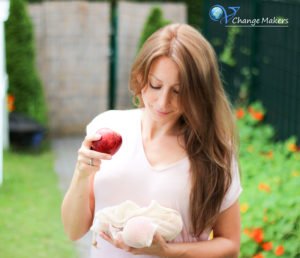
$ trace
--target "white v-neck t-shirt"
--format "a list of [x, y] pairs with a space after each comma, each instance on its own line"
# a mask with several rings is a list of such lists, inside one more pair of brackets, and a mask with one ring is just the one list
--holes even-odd
[[[96, 174], [94, 180], [95, 212], [106, 207], [117, 205], [127, 200], [131, 200], [141, 207], [149, 205], [153, 199], [161, 205], [176, 210], [181, 214], [183, 222], [183, 229], [173, 242], [191, 242], [208, 240], [211, 229], [205, 230], [198, 239], [190, 233], [191, 224], [189, 216], [189, 195], [191, 187], [190, 182], [190, 165], [188, 157], [182, 159], [161, 169], [157, 169], [151, 166], [145, 154], [142, 140], [141, 127], [141, 116], [144, 109], [133, 109], [131, 110], [113, 110], [107, 111], [97, 116], [93, 120], [87, 127], [87, 134], [92, 134], [102, 127], [110, 128], [121, 134], [123, 141], [120, 149], [112, 158], [112, 160], [103, 160], [100, 169]], [[157, 256], [141, 255], [133, 255], [120, 249], [116, 248], [108, 242], [97, 236], [98, 248], [91, 246], [91, 258], [137, 258], [148, 257], [157, 258]], [[232, 174], [233, 173], [232, 183], [223, 201], [220, 212], [231, 206], [238, 198], [242, 190], [237, 165], [233, 164]]]

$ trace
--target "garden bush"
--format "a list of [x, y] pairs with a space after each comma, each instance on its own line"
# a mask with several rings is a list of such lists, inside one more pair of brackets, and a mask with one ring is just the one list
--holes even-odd
[[33, 26], [30, 18], [27, 12], [27, 2], [24, 0], [10, 0], [10, 15], [5, 25], [7, 70], [9, 79], [9, 85], [8, 92], [14, 99], [14, 107], [16, 112], [22, 113], [32, 118], [45, 125], [47, 120], [46, 113], [46, 106], [44, 96], [43, 88], [37, 72], [35, 61], [35, 52], [33, 32]]
[[152, 8], [148, 17], [144, 25], [143, 31], [140, 38], [138, 46], [138, 50], [141, 48], [144, 43], [148, 38], [150, 36], [156, 31], [171, 22], [165, 19], [164, 19], [162, 10], [158, 7], [153, 7], [155, 8]]
[[288, 139], [282, 142], [274, 142], [275, 131], [271, 126], [263, 123], [265, 111], [262, 105], [258, 102], [246, 107], [240, 107], [236, 109], [237, 122], [240, 135], [240, 159], [242, 176], [243, 192], [240, 199], [242, 219], [242, 228], [241, 249], [240, 258], [268, 258], [275, 257], [300, 258], [300, 215], [299, 211], [300, 203], [300, 197], [299, 193], [300, 185], [300, 150], [296, 143], [296, 138], [292, 136]]

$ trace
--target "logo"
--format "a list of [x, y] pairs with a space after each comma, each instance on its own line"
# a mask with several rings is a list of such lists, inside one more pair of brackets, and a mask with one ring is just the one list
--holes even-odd
[[289, 21], [287, 17], [280, 16], [266, 17], [259, 17], [254, 18], [252, 17], [248, 18], [237, 16], [240, 6], [230, 6], [225, 8], [224, 6], [217, 4], [211, 7], [209, 11], [209, 15], [211, 20], [215, 22], [219, 22], [220, 24], [224, 24], [225, 27], [288, 27]]
[[227, 8], [227, 12], [226, 9], [221, 5], [215, 5], [210, 8], [209, 15], [211, 19], [212, 20], [218, 22], [218, 21], [222, 24], [227, 24], [235, 17], [237, 13], [240, 8], [239, 6], [232, 6]]

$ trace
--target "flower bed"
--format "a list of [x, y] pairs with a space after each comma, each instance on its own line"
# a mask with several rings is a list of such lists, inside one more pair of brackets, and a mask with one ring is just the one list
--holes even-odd
[[269, 125], [262, 123], [266, 112], [260, 103], [255, 103], [247, 107], [236, 108], [236, 113], [240, 137], [240, 161], [242, 177], [242, 182], [244, 190], [240, 199], [242, 219], [242, 237], [240, 258], [262, 258], [277, 257], [300, 258], [300, 214], [299, 210], [300, 204], [300, 150], [296, 143], [296, 138], [292, 137], [282, 142], [274, 142], [274, 129]]

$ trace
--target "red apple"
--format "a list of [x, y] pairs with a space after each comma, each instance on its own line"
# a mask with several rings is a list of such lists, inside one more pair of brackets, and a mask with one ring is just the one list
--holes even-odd
[[96, 131], [96, 133], [100, 134], [102, 136], [100, 140], [94, 141], [92, 142], [91, 149], [96, 151], [113, 155], [118, 151], [121, 146], [122, 142], [122, 138], [121, 135], [114, 131], [108, 128], [101, 128]]

